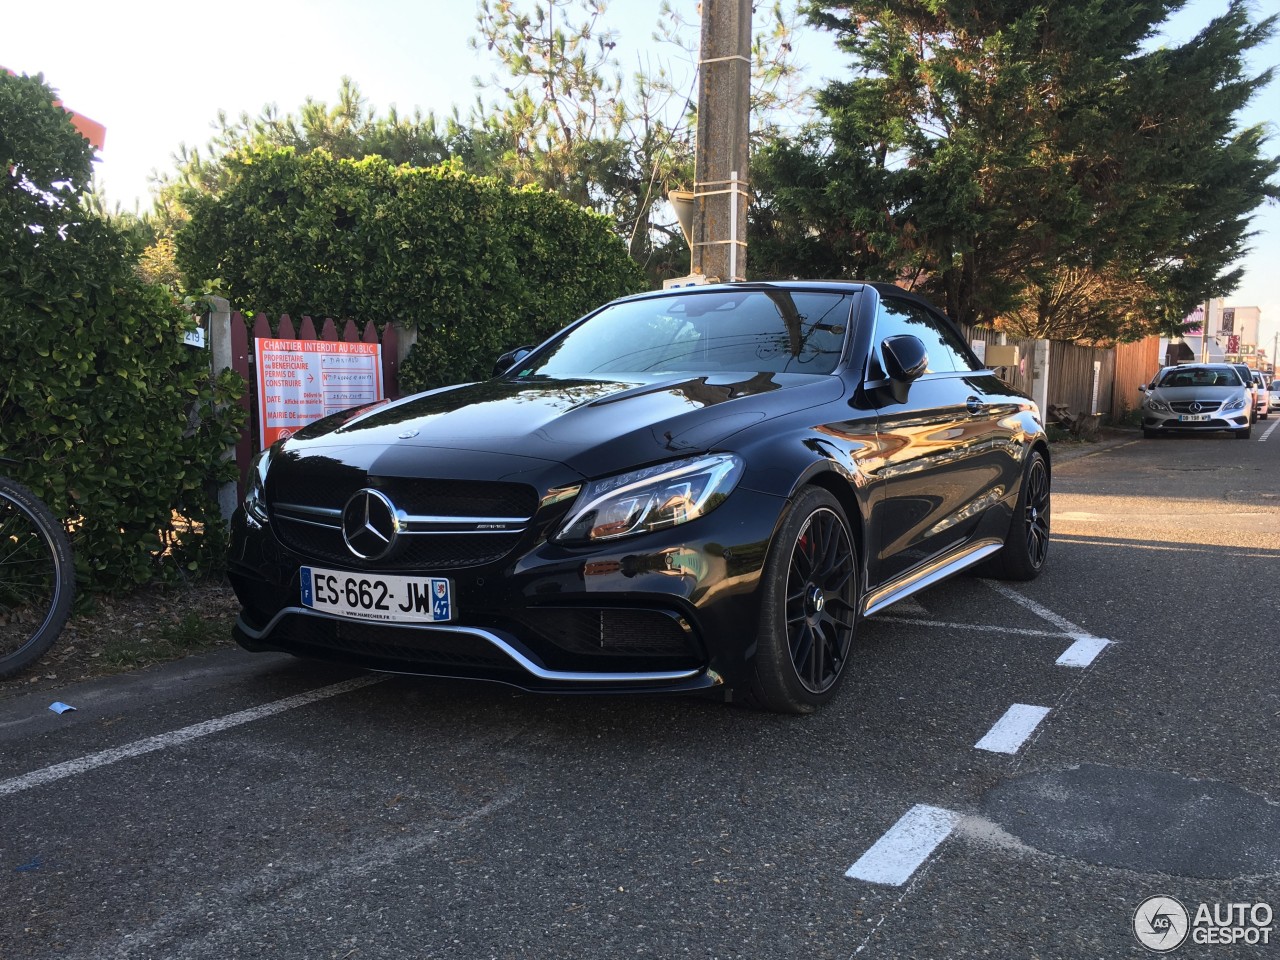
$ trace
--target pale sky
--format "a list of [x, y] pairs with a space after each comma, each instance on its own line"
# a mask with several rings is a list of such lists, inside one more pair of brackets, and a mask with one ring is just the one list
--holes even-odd
[[[65, 0], [54, 5], [0, 0], [0, 64], [20, 73], [42, 72], [69, 107], [105, 125], [108, 134], [96, 174], [109, 202], [129, 209], [149, 207], [148, 177], [152, 170], [168, 170], [177, 145], [204, 146], [219, 108], [234, 116], [257, 113], [270, 102], [291, 113], [308, 97], [334, 102], [342, 75], [351, 75], [371, 104], [381, 111], [394, 104], [405, 115], [415, 108], [445, 116], [456, 106], [465, 118], [477, 92], [472, 79], [495, 72], [488, 58], [466, 46], [474, 30], [473, 6], [466, 0], [223, 0], [213, 4], [176, 3], [171, 0]], [[1262, 345], [1270, 351], [1280, 322], [1280, 208], [1271, 204], [1254, 219], [1254, 251], [1244, 262], [1246, 276], [1226, 304], [1262, 307]], [[669, 59], [674, 51], [651, 40], [658, 4], [649, 0], [612, 0], [606, 22], [620, 30], [624, 69]], [[807, 28], [797, 40], [800, 61], [810, 65], [812, 82], [842, 75], [843, 64], [826, 37]], [[1227, 0], [1191, 0], [1166, 31], [1171, 42], [1183, 42], [1227, 8]], [[1273, 124], [1272, 155], [1280, 151], [1280, 83], [1278, 79], [1253, 104], [1242, 120]], [[1280, 64], [1280, 39], [1273, 39], [1250, 63], [1254, 72]], [[1280, 0], [1254, 0], [1258, 18], [1280, 11]], [[695, 19], [696, 0], [671, 0], [689, 21]], [[687, 65], [672, 63], [673, 69], [687, 72]]]

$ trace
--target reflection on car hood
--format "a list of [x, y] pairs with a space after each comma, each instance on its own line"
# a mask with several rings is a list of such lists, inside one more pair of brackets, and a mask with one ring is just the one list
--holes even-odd
[[585, 475], [598, 475], [638, 464], [709, 449], [732, 434], [769, 417], [836, 399], [844, 387], [834, 376], [767, 373], [731, 375], [609, 379], [500, 379], [446, 388], [318, 421], [288, 440], [288, 450], [301, 457], [334, 446], [410, 446], [491, 452], [562, 463]]
[[1167, 402], [1198, 400], [1220, 403], [1238, 396], [1246, 390], [1245, 386], [1237, 384], [1233, 386], [1198, 386], [1156, 387], [1150, 392], [1157, 398]]

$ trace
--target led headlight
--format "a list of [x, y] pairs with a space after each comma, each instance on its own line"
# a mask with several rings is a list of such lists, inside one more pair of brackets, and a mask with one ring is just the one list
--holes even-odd
[[713, 510], [731, 492], [743, 473], [743, 460], [732, 454], [717, 454], [656, 465], [588, 483], [579, 496], [569, 517], [556, 536], [558, 540], [599, 541], [663, 529], [693, 520]]
[[1244, 409], [1246, 403], [1246, 395], [1242, 395], [1223, 404], [1220, 412], [1226, 412]]
[[1172, 412], [1170, 406], [1166, 403], [1152, 396], [1148, 395], [1144, 402], [1149, 409], [1156, 412], [1167, 413]]
[[265, 480], [269, 462], [269, 451], [264, 450], [256, 455], [251, 462], [248, 473], [247, 488], [242, 502], [247, 515], [256, 522], [266, 524], [269, 520], [265, 490]]

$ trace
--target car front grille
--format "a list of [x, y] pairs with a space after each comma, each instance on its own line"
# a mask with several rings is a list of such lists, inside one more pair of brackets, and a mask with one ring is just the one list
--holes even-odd
[[524, 484], [489, 481], [466, 481], [398, 478], [380, 479], [371, 478], [370, 486], [379, 489], [408, 514], [429, 514], [443, 516], [490, 516], [531, 517], [537, 508], [539, 498], [534, 488]]
[[[1174, 401], [1170, 403], [1171, 409], [1177, 413], [1210, 413], [1217, 412], [1221, 405], [1222, 400], [1207, 400]], [[1200, 410], [1192, 410], [1192, 404], [1199, 404]]]
[[523, 532], [492, 534], [401, 534], [404, 546], [389, 558], [372, 562], [363, 561], [349, 550], [338, 526], [331, 527], [298, 520], [284, 513], [277, 513], [275, 527], [282, 542], [291, 549], [309, 558], [356, 566], [375, 567], [384, 570], [418, 570], [427, 571], [474, 567], [498, 561], [511, 552], [519, 541]]
[[[501, 560], [517, 546], [539, 503], [536, 491], [527, 485], [486, 481], [459, 481], [432, 479], [371, 478], [363, 485], [344, 484], [340, 489], [290, 491], [289, 501], [272, 503], [272, 523], [282, 544], [310, 559], [387, 570], [438, 571], [479, 566]], [[401, 532], [398, 545], [388, 557], [371, 562], [360, 559], [346, 546], [341, 527], [341, 512], [348, 499], [365, 485], [381, 491], [405, 515], [445, 522], [450, 518], [477, 518], [506, 522], [507, 530], [449, 530], [409, 529]]]

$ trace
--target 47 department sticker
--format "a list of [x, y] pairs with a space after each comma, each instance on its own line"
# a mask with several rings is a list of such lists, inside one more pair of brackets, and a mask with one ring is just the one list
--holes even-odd
[[433, 594], [433, 614], [437, 620], [452, 620], [448, 579], [432, 578], [431, 583]]

